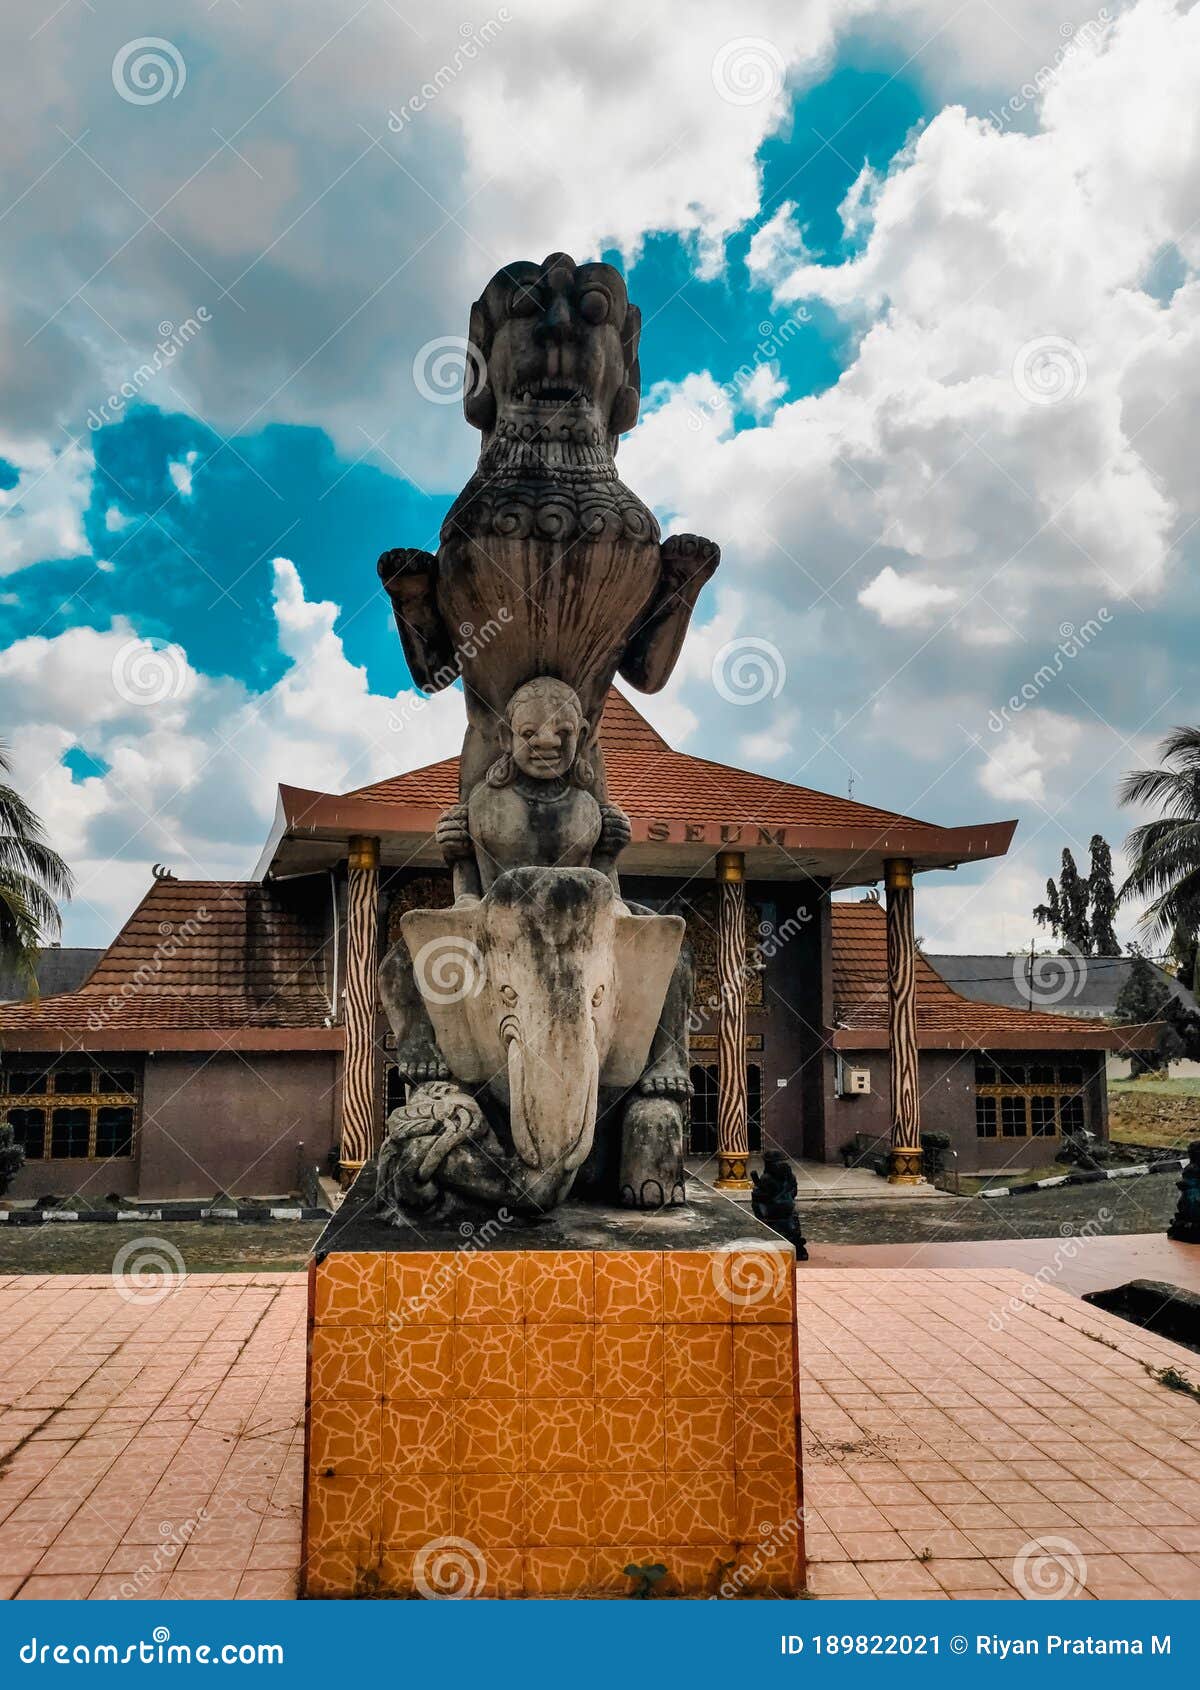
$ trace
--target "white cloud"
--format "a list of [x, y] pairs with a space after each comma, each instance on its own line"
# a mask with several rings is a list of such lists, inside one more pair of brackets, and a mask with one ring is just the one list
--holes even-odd
[[[722, 635], [775, 633], [802, 701], [798, 768], [819, 760], [822, 734], [869, 770], [877, 759], [865, 732], [943, 712], [957, 747], [957, 781], [940, 796], [954, 819], [971, 820], [981, 795], [1053, 801], [1076, 781], [1064, 728], [1018, 726], [998, 761], [973, 744], [983, 721], [1047, 660], [1064, 627], [1119, 614], [1122, 635], [1095, 644], [1056, 685], [1056, 721], [1085, 723], [1099, 781], [1088, 798], [1110, 832], [1120, 828], [1111, 789], [1129, 757], [1128, 735], [1169, 726], [1178, 690], [1148, 612], [1184, 585], [1200, 504], [1188, 446], [1200, 426], [1200, 285], [1189, 276], [1164, 302], [1141, 287], [1164, 248], [1195, 261], [1200, 189], [1200, 117], [1186, 90], [1200, 78], [1200, 11], [1144, 0], [1106, 31], [1091, 35], [1052, 72], [1028, 132], [1003, 131], [952, 106], [929, 121], [887, 173], [850, 196], [861, 244], [846, 262], [815, 264], [778, 220], [759, 258], [772, 267], [780, 304], [818, 299], [841, 313], [858, 342], [843, 377], [825, 392], [778, 405], [767, 424], [737, 432], [695, 378], [657, 391], [658, 406], [625, 450], [629, 477], [681, 526], [712, 534], [725, 545], [720, 592], [737, 585], [740, 622]], [[817, 616], [825, 637], [819, 669], [793, 641]], [[694, 676], [685, 669], [678, 691], [700, 716]], [[710, 426], [688, 432], [688, 416], [709, 404]], [[1129, 144], [1146, 127], [1147, 147]]]
[[88, 547], [83, 528], [83, 515], [91, 495], [93, 464], [91, 453], [78, 444], [65, 444], [60, 448], [27, 438], [15, 439], [0, 436], [0, 456], [20, 473], [15, 487], [0, 491], [0, 577], [43, 560], [75, 557], [87, 554]]
[[954, 589], [900, 576], [889, 564], [857, 596], [859, 603], [877, 615], [884, 626], [905, 627], [927, 623], [940, 608], [954, 602], [958, 596]]
[[170, 480], [183, 499], [187, 499], [192, 495], [193, 469], [200, 455], [196, 450], [190, 450], [183, 459], [167, 461], [167, 470]]
[[[392, 699], [371, 692], [364, 670], [348, 661], [335, 628], [338, 606], [306, 600], [298, 573], [288, 559], [274, 561], [274, 605], [280, 647], [291, 662], [280, 680], [265, 693], [252, 694], [237, 680], [198, 673], [180, 648], [142, 639], [124, 618], [104, 630], [77, 627], [55, 636], [22, 639], [0, 653], [0, 719], [24, 724], [13, 745], [14, 778], [77, 873], [79, 892], [67, 915], [67, 934], [78, 942], [106, 942], [147, 883], [150, 865], [163, 860], [182, 877], [242, 877], [251, 871], [270, 824], [277, 782], [337, 792], [456, 753], [464, 730], [461, 696], [453, 690], [426, 701], [413, 692]], [[77, 744], [109, 766], [108, 771], [76, 782], [61, 760]]]

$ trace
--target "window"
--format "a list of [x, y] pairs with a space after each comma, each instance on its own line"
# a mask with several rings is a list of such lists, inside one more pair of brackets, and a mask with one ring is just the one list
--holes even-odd
[[88, 1143], [90, 1120], [89, 1111], [85, 1106], [56, 1108], [52, 1111], [51, 1158], [86, 1158], [88, 1154]]
[[1056, 1117], [1058, 1101], [1054, 1096], [1034, 1095], [1029, 1099], [1031, 1132], [1034, 1137], [1055, 1137], [1057, 1132]]
[[398, 1069], [393, 1063], [386, 1066], [384, 1083], [385, 1091], [385, 1120], [396, 1109], [404, 1106], [407, 1088], [401, 1077]]
[[45, 1111], [37, 1108], [13, 1108], [8, 1111], [8, 1121], [13, 1129], [15, 1142], [23, 1147], [27, 1161], [44, 1158], [45, 1120]]
[[1031, 1062], [1005, 1058], [1001, 1063], [979, 1060], [975, 1066], [976, 1089], [976, 1131], [979, 1138], [1058, 1138], [1062, 1133], [1079, 1130], [1087, 1123], [1083, 1068], [1077, 1064], [1057, 1064], [1043, 1060]]
[[1006, 1095], [1001, 1098], [1001, 1114], [1002, 1136], [1006, 1138], [1027, 1137], [1027, 1098], [1021, 1095]]
[[103, 1058], [78, 1054], [36, 1065], [28, 1058], [18, 1058], [16, 1066], [0, 1069], [0, 1120], [9, 1123], [28, 1160], [125, 1158], [133, 1156], [140, 1100], [141, 1074], [127, 1057]]
[[1081, 1131], [1085, 1125], [1084, 1103], [1081, 1095], [1076, 1094], [1062, 1098], [1061, 1109], [1061, 1124], [1063, 1133]]
[[[690, 1153], [698, 1155], [715, 1154], [717, 1147], [718, 1069], [716, 1065], [698, 1065], [691, 1066], [690, 1077], [694, 1090], [689, 1109], [688, 1147]], [[762, 1068], [757, 1064], [746, 1063], [748, 1147], [752, 1151], [761, 1151]]]

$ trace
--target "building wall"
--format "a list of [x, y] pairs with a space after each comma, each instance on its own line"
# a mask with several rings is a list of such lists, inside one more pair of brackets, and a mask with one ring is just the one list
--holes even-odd
[[[820, 1154], [823, 1096], [820, 1075], [820, 1046], [823, 1023], [822, 970], [828, 943], [828, 888], [821, 882], [749, 882], [746, 887], [751, 942], [756, 945], [762, 965], [761, 1004], [749, 1003], [746, 1020], [748, 1063], [761, 1069], [763, 1144], [779, 1147], [796, 1157]], [[717, 889], [715, 881], [626, 876], [621, 880], [625, 897], [657, 910], [698, 907], [705, 913], [699, 938], [714, 939]], [[691, 1063], [715, 1066], [719, 1000], [711, 975], [712, 957], [698, 956], [697, 984], [689, 1033]]]
[[9, 1186], [4, 1198], [19, 1201], [35, 1201], [42, 1196], [70, 1197], [78, 1194], [98, 1202], [110, 1194], [131, 1198], [137, 1191], [137, 1146], [134, 1156], [103, 1161], [69, 1158], [27, 1160]]
[[[920, 1055], [920, 1102], [922, 1131], [948, 1134], [960, 1173], [1044, 1165], [1053, 1160], [1062, 1143], [1059, 1138], [978, 1139], [975, 1126], [975, 1051], [923, 1051]], [[847, 1065], [868, 1068], [872, 1087], [868, 1096], [834, 1097], [835, 1058], [830, 1053], [824, 1058], [827, 1089], [826, 1161], [840, 1161], [842, 1146], [860, 1132], [886, 1138], [890, 1131], [890, 1083], [887, 1051], [847, 1053]], [[1050, 1062], [1061, 1060], [1084, 1068], [1088, 1127], [1100, 1137], [1107, 1138], [1107, 1101], [1103, 1052], [1037, 1052], [1025, 1057], [1011, 1053], [1014, 1060]]]
[[209, 1197], [220, 1191], [239, 1196], [279, 1195], [296, 1190], [300, 1157], [298, 1146], [302, 1140], [304, 1162], [325, 1168], [328, 1151], [334, 1139], [338, 1057], [333, 1053], [257, 1053], [213, 1055], [171, 1054], [148, 1057], [146, 1064], [137, 1190], [141, 1200]]

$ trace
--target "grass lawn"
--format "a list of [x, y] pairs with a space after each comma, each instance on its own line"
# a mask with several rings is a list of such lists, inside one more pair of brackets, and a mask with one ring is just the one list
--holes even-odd
[[122, 1247], [134, 1245], [127, 1258], [128, 1270], [136, 1273], [140, 1257], [148, 1261], [156, 1255], [155, 1246], [169, 1245], [179, 1253], [187, 1273], [301, 1270], [306, 1266], [308, 1255], [323, 1226], [320, 1221], [284, 1221], [267, 1223], [185, 1222], [133, 1224], [45, 1223], [37, 1228], [0, 1226], [0, 1275], [109, 1274]]
[[1200, 1097], [1200, 1077], [1182, 1078], [1124, 1080], [1110, 1081], [1108, 1088], [1110, 1095], [1148, 1094], [1175, 1097]]
[[1109, 1086], [1110, 1116], [1110, 1137], [1114, 1142], [1144, 1144], [1157, 1148], [1185, 1153], [1187, 1144], [1200, 1136], [1200, 1078], [1179, 1077], [1113, 1081]]

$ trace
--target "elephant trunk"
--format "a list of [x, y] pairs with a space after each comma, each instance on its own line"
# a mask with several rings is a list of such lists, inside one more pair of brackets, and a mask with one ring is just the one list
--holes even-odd
[[594, 1026], [589, 1015], [577, 1038], [564, 1037], [560, 1027], [551, 1051], [530, 1051], [515, 1018], [508, 1018], [502, 1032], [507, 1041], [507, 1068], [510, 1127], [515, 1151], [531, 1169], [572, 1171], [582, 1164], [590, 1150], [595, 1126], [599, 1078], [599, 1055]]

